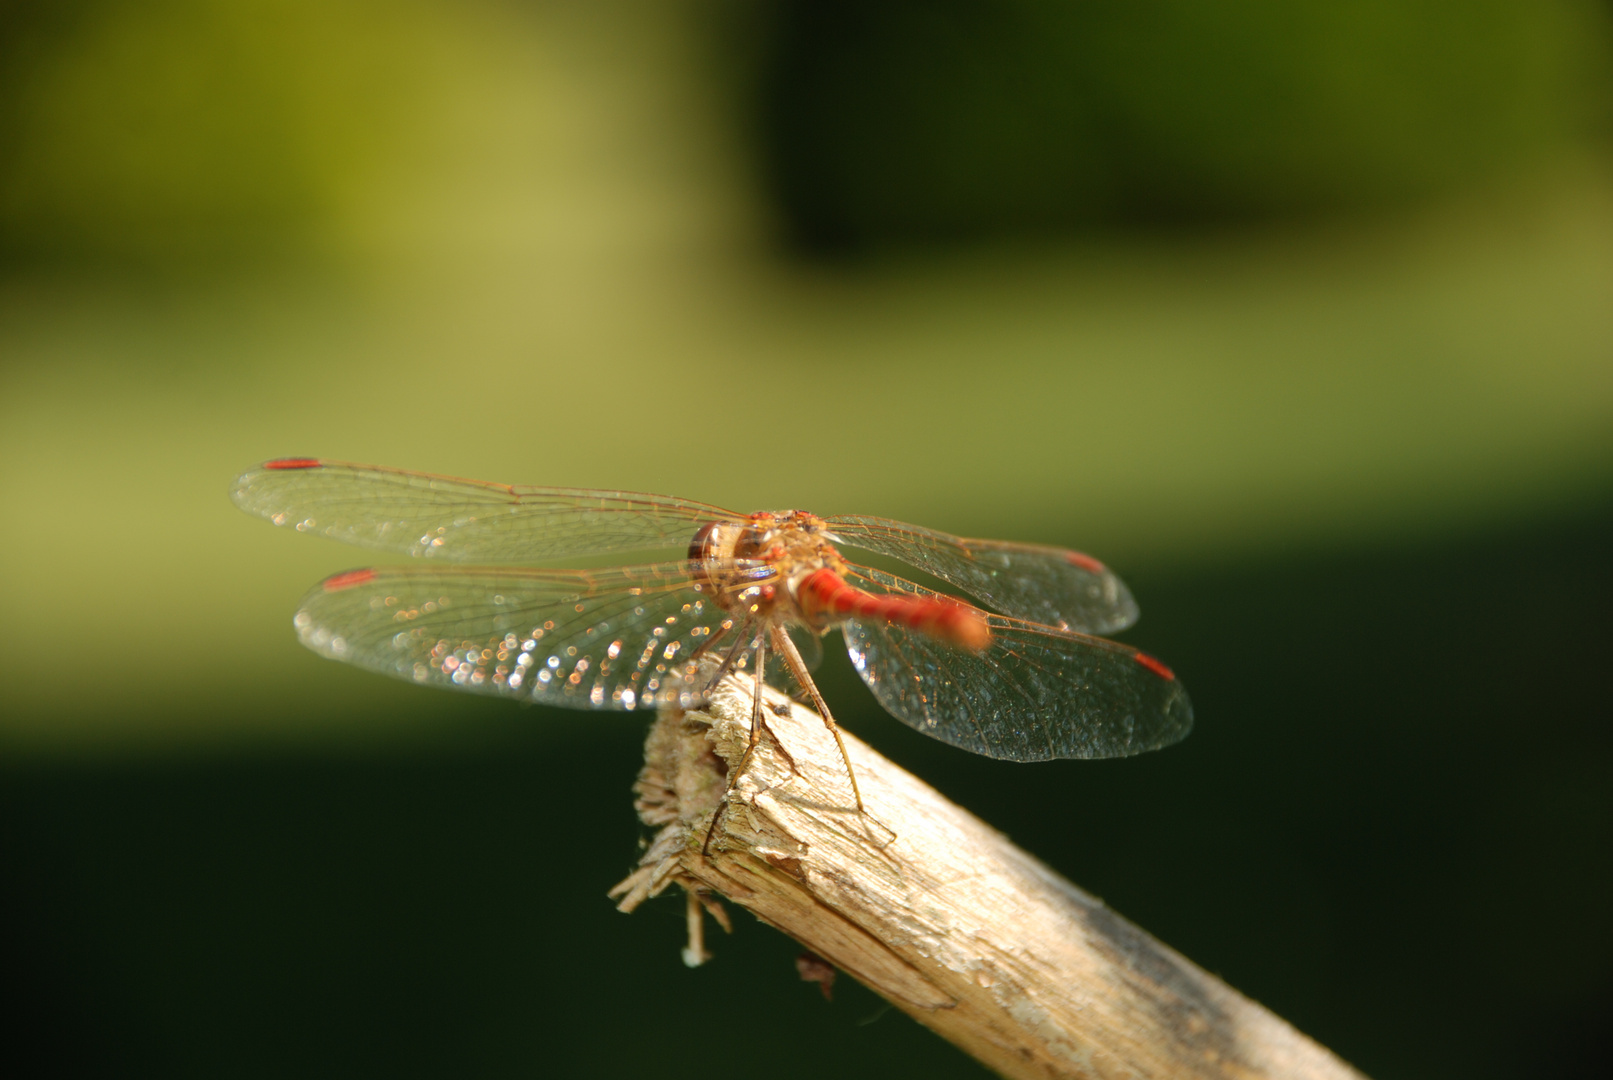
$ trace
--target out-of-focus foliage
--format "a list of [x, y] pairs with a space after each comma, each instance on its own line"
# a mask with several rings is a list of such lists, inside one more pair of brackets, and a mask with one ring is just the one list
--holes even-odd
[[[1059, 230], [1111, 223], [1299, 215], [1389, 203], [1468, 183], [1579, 136], [1609, 114], [1607, 10], [1586, 0], [1370, 0], [1304, 5], [1269, 0], [1036, 3], [1029, 0], [945, 0], [869, 5], [783, 0], [766, 7], [726, 4], [727, 27], [725, 65], [748, 70], [734, 114], [749, 116], [752, 153], [795, 237], [817, 247]], [[452, 5], [428, 0], [0, 0], [0, 261], [193, 263], [330, 249], [392, 174], [456, 152], [429, 134], [475, 61], [453, 51], [466, 25], [507, 4]]]
[[440, 8], [402, 0], [0, 0], [0, 259], [11, 261], [204, 262], [295, 253], [319, 245], [333, 221], [365, 197], [405, 129], [423, 112], [438, 75], [433, 34], [443, 32]]
[[880, 5], [831, 0], [780, 0], [751, 30], [758, 45], [759, 139], [765, 171], [797, 239], [822, 248], [1010, 232], [1035, 233], [1111, 221], [1156, 222], [1305, 214], [1389, 203], [1471, 181], [1582, 132], [1605, 112], [1606, 11], [1579, 0], [1361, 0], [1313, 4], [1278, 0], [1084, 0], [904, 0]]

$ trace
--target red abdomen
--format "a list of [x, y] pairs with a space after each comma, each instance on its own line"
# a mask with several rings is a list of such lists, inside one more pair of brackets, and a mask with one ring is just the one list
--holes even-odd
[[800, 589], [802, 605], [809, 615], [819, 612], [829, 615], [879, 619], [916, 630], [975, 652], [981, 652], [991, 644], [991, 631], [983, 613], [967, 604], [946, 598], [919, 597], [900, 594], [874, 594], [852, 586], [831, 570], [825, 568], [814, 572], [802, 582]]

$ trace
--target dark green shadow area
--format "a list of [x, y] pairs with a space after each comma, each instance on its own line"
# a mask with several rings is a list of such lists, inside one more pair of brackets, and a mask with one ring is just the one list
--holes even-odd
[[[1613, 648], [1613, 503], [1583, 513], [1463, 540], [1173, 576], [1129, 575], [1146, 614], [1133, 638], [1172, 663], [1194, 696], [1200, 728], [1179, 748], [1127, 761], [1014, 767], [952, 752], [884, 718], [832, 650], [822, 687], [849, 726], [1144, 927], [1378, 1077], [1590, 1076], [1613, 1055], [1606, 1019], [1613, 1011], [1613, 714], [1604, 677]], [[633, 863], [639, 833], [627, 799], [643, 728], [629, 717], [545, 728], [545, 714], [441, 695], [440, 708], [463, 715], [467, 741], [420, 754], [208, 759], [169, 764], [9, 765], [0, 780], [0, 971], [11, 1001], [0, 1036], [6, 1076], [707, 1076], [745, 1069], [773, 1077], [982, 1076], [972, 1063], [895, 1012], [843, 979], [831, 1005], [794, 976], [792, 943], [744, 916], [705, 969], [681, 967], [682, 903], [665, 899], [623, 918], [602, 895]]]
[[820, 255], [1004, 236], [1031, 237], [1115, 227], [1152, 228], [1327, 216], [1395, 206], [1514, 168], [1572, 130], [1600, 130], [1606, 82], [1605, 13], [1595, 5], [1479, 0], [1459, 8], [1428, 0], [1357, 0], [1348, 4], [1291, 4], [1268, 0], [1037, 3], [1020, 0], [932, 0], [872, 5], [821, 0], [778, 0], [764, 5], [727, 5], [745, 14], [754, 46], [752, 82], [739, 110], [755, 114], [752, 155], [797, 247]]

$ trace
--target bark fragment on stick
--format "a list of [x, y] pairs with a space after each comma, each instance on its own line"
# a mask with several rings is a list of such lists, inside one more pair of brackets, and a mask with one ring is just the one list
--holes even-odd
[[[649, 735], [635, 805], [646, 824], [661, 827], [634, 873], [611, 890], [625, 912], [676, 882], [687, 892], [691, 930], [686, 963], [707, 960], [699, 925], [705, 910], [727, 924], [716, 895], [750, 910], [1005, 1077], [1360, 1079], [1360, 1074], [1277, 1017], [1131, 924], [849, 734], [844, 735], [868, 812], [859, 816], [836, 746], [816, 714], [768, 690], [760, 745], [741, 774], [729, 779], [750, 741], [751, 687], [731, 678], [717, 688], [703, 711], [663, 711]], [[724, 806], [706, 844], [713, 813]]]

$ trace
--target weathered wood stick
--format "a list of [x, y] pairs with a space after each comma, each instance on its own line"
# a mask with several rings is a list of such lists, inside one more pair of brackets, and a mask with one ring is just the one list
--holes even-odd
[[868, 813], [859, 816], [835, 745], [818, 715], [768, 690], [760, 743], [733, 780], [750, 740], [751, 688], [729, 678], [701, 712], [664, 711], [648, 738], [636, 805], [645, 823], [662, 827], [635, 873], [611, 891], [626, 912], [675, 882], [688, 892], [691, 922], [687, 963], [706, 960], [699, 926], [703, 907], [727, 924], [714, 893], [752, 911], [1006, 1078], [1361, 1078], [1361, 1074], [1278, 1018], [1123, 919], [851, 735], [845, 737]]

